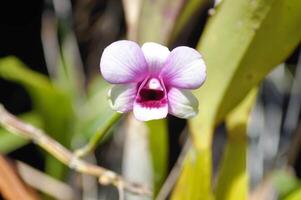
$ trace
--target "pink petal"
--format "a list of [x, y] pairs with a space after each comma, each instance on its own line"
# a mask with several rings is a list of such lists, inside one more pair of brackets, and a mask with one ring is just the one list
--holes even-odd
[[179, 88], [188, 89], [195, 89], [201, 86], [204, 81], [205, 81], [206, 77], [206, 67], [204, 61], [198, 51], [191, 48], [182, 46], [183, 47], [178, 47], [172, 50], [165, 64], [165, 65], [160, 74], [165, 84], [171, 86]]
[[151, 74], [155, 76], [159, 73], [167, 59], [168, 55], [169, 57], [170, 52], [168, 48], [162, 45], [152, 42], [147, 42], [146, 44], [145, 42], [141, 48], [144, 54], [146, 61], [147, 61], [150, 72]]
[[198, 112], [198, 101], [194, 95], [189, 91], [183, 89], [171, 88], [168, 93], [169, 109], [169, 113], [177, 117], [182, 118], [187, 118], [194, 117]]
[[137, 91], [137, 84], [133, 83], [135, 84], [128, 84], [120, 85], [116, 85], [111, 88], [109, 92], [109, 96], [110, 104], [113, 110], [116, 110], [117, 112], [124, 113], [132, 110], [133, 108], [133, 103], [134, 103]]
[[148, 71], [147, 64], [142, 51], [138, 44], [134, 42], [125, 40], [121, 40], [113, 43], [107, 47], [105, 49], [102, 55], [100, 63], [100, 69], [103, 76], [105, 80], [113, 84], [130, 83], [142, 81], [147, 75]]
[[164, 118], [167, 116], [168, 110], [168, 102], [165, 88], [162, 82], [158, 79], [154, 78], [149, 78], [151, 79], [146, 79], [141, 85], [136, 96], [133, 109], [134, 115], [138, 120], [145, 121]]

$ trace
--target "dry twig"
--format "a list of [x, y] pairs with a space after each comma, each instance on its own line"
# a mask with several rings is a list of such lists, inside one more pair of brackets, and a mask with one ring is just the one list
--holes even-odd
[[44, 132], [40, 129], [37, 128], [18, 119], [18, 118], [6, 111], [4, 107], [0, 103], [0, 124], [5, 128], [12, 132], [31, 140], [52, 155], [70, 168], [78, 172], [98, 177], [99, 183], [103, 185], [113, 185], [118, 188], [121, 184], [125, 190], [131, 193], [141, 195], [151, 195], [151, 191], [146, 187], [140, 184], [125, 181], [121, 176], [112, 171], [99, 166], [94, 165], [84, 161], [85, 160], [80, 159], [70, 151], [64, 147], [59, 143], [50, 137]]

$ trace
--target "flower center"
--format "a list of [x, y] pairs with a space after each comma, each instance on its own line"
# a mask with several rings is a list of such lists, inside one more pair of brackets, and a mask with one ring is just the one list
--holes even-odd
[[142, 101], [157, 101], [163, 99], [165, 96], [164, 88], [162, 86], [159, 80], [155, 78], [150, 78], [141, 89], [139, 93], [140, 99]]

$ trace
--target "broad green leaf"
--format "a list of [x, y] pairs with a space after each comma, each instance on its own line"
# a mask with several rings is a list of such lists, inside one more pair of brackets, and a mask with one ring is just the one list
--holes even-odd
[[181, 200], [186, 199], [192, 200], [196, 199], [205, 200], [209, 199], [209, 200], [213, 199], [213, 194], [212, 196], [210, 181], [208, 181], [208, 176], [211, 180], [211, 168], [206, 166], [210, 166], [211, 160], [211, 150], [207, 149], [208, 150], [199, 151], [192, 146], [189, 151], [184, 162], [184, 168], [182, 169], [181, 176], [172, 194], [171, 199], [174, 200]]
[[[297, 0], [256, 0], [252, 1], [246, 0], [224, 0], [219, 6], [214, 14], [209, 21], [206, 27], [200, 43], [197, 49], [203, 54], [207, 67], [207, 80], [202, 88], [196, 91], [198, 99], [200, 100], [200, 112], [198, 116], [190, 121], [193, 142], [201, 156], [203, 151], [210, 154], [206, 156], [212, 156], [210, 151], [214, 127], [217, 123], [222, 121], [225, 117], [246, 95], [250, 90], [253, 87], [261, 81], [271, 69], [284, 60], [300, 42], [301, 36], [301, 30], [299, 26], [301, 23], [301, 1]], [[192, 191], [195, 193], [205, 192], [206, 185], [211, 185], [211, 174], [198, 182], [190, 182], [186, 176], [190, 176], [197, 172], [191, 171], [188, 174], [183, 173], [180, 179], [180, 183], [188, 185], [194, 189], [198, 183], [198, 190]], [[212, 167], [209, 161], [207, 164], [194, 169], [201, 173]], [[211, 199], [210, 188], [207, 190], [208, 196], [204, 195], [204, 199]], [[183, 172], [188, 171], [189, 167], [186, 163]], [[180, 194], [176, 190], [175, 193]]]
[[282, 200], [300, 200], [301, 198], [301, 187], [299, 187], [299, 189], [295, 191], [291, 194]]
[[[0, 60], [0, 77], [4, 78], [8, 80], [16, 82], [22, 85], [29, 93], [32, 99], [33, 103], [34, 111], [38, 113], [42, 118], [45, 125], [45, 131], [51, 135], [55, 139], [67, 147], [71, 146], [70, 145], [70, 139], [72, 135], [73, 131], [72, 129], [73, 125], [74, 115], [71, 100], [65, 92], [56, 86], [52, 84], [47, 77], [43, 75], [33, 71], [28, 68], [21, 62], [17, 59], [13, 57], [8, 57]], [[46, 171], [49, 171], [53, 176], [58, 177], [63, 177], [63, 171], [64, 167], [62, 164], [50, 157], [50, 161], [46, 161]]]
[[[30, 141], [20, 136], [14, 134], [5, 129], [1, 128], [0, 129], [0, 153], [3, 154], [9, 153], [29, 143]], [[34, 125], [34, 126], [42, 128], [42, 122], [40, 117], [36, 114], [32, 112], [28, 113], [26, 113], [19, 116], [24, 121]]]
[[252, 107], [254, 103], [257, 92], [257, 89], [253, 89], [248, 95], [227, 117], [226, 122], [228, 134], [228, 140], [224, 152], [223, 158], [220, 167], [217, 180], [216, 193], [216, 199], [233, 200], [238, 200], [236, 199], [245, 200], [248, 198], [248, 182], [247, 159], [247, 127], [249, 119], [249, 115]]
[[15, 135], [4, 129], [0, 128], [0, 153], [3, 154], [9, 153], [29, 143], [29, 141], [25, 139], [20, 136]]
[[157, 120], [153, 121], [147, 122], [147, 125], [149, 129], [149, 143], [150, 149], [153, 168], [154, 192], [155, 196], [157, 194], [165, 179], [167, 174], [168, 162], [168, 142], [167, 127], [166, 120]]
[[246, 167], [246, 156], [247, 152], [246, 150], [247, 142], [242, 140], [243, 141], [229, 141], [226, 145], [224, 152], [223, 162], [219, 174], [217, 186], [216, 191], [216, 199], [232, 200], [236, 200], [238, 199], [243, 200], [247, 199], [248, 190], [247, 186], [248, 178]]
[[[301, 2], [298, 0], [256, 0], [252, 1], [244, 0], [224, 0], [216, 10], [216, 14], [212, 17], [207, 25], [202, 39], [198, 48], [203, 55], [207, 65], [207, 71], [208, 75], [207, 80], [203, 87], [196, 92], [200, 100], [200, 114], [192, 122], [196, 127], [200, 123], [215, 124], [223, 120], [227, 113], [237, 105], [255, 85], [259, 83], [275, 66], [283, 61], [294, 49], [300, 43], [301, 37], [301, 30], [299, 26], [301, 22]], [[195, 138], [202, 134], [198, 131], [193, 133]]]
[[68, 146], [68, 140], [65, 139], [67, 135], [71, 135], [71, 133], [65, 132], [69, 130], [72, 119], [72, 108], [70, 100], [65, 94], [62, 90], [51, 84], [48, 78], [43, 75], [33, 71], [28, 68], [22, 63], [17, 59], [13, 57], [9, 57], [0, 60], [0, 76], [5, 79], [16, 82], [20, 84], [26, 88], [30, 95], [33, 101], [34, 110], [41, 115], [44, 121], [45, 125], [45, 130], [61, 143]]

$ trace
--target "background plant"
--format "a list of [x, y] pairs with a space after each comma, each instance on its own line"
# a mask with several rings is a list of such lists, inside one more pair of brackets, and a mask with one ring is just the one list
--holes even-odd
[[[230, 0], [216, 1], [202, 0], [180, 1], [162, 0], [158, 1], [138, 0], [132, 1], [128, 0], [103, 2], [75, 1], [72, 8], [70, 1], [52, 1], [43, 11], [42, 30], [42, 41], [48, 76], [31, 69], [15, 57], [3, 57], [0, 61], [0, 75], [3, 80], [14, 82], [24, 87], [32, 102], [32, 108], [21, 114], [20, 118], [42, 129], [58, 142], [93, 163], [97, 161], [109, 168], [120, 173], [127, 179], [153, 187], [153, 198], [164, 199], [170, 193], [170, 199], [265, 199], [269, 199], [275, 192], [279, 199], [300, 199], [300, 184], [297, 178], [300, 172], [297, 163], [299, 154], [300, 110], [300, 62], [298, 46], [301, 39], [301, 2], [297, 0]], [[131, 115], [122, 116], [113, 112], [109, 107], [106, 96], [109, 86], [102, 80], [98, 71], [98, 64], [102, 49], [111, 42], [123, 38], [131, 39], [141, 44], [147, 41], [159, 42], [172, 48], [179, 45], [186, 45], [194, 47], [202, 53], [207, 64], [208, 77], [203, 87], [195, 92], [200, 102], [200, 112], [198, 116], [189, 121], [186, 129], [184, 121], [173, 118], [143, 124], [134, 120]], [[102, 198], [112, 199], [117, 198], [116, 191], [101, 187], [97, 189], [95, 181], [75, 173], [42, 150], [45, 164], [44, 174], [50, 175], [66, 183], [71, 191], [81, 193], [71, 198]], [[1, 129], [0, 134], [0, 150], [4, 154], [14, 151], [30, 142]], [[149, 197], [126, 195], [126, 199], [139, 198], [144, 199]], [[296, 166], [297, 177], [289, 170], [292, 166]], [[173, 166], [181, 146], [183, 147], [176, 165]], [[75, 178], [81, 176], [81, 182], [71, 184]], [[276, 71], [268, 75], [276, 67]]]

